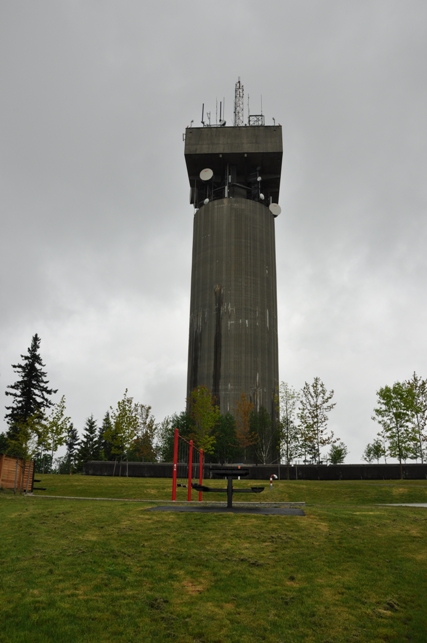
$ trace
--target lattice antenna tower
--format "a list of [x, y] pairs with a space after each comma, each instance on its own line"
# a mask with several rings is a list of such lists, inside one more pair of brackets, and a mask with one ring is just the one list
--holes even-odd
[[245, 86], [241, 85], [240, 76], [235, 86], [235, 92], [234, 115], [234, 126], [244, 126], [244, 87]]

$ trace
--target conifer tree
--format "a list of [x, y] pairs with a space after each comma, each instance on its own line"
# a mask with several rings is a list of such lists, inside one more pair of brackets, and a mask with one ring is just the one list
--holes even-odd
[[112, 450], [113, 446], [112, 442], [106, 438], [111, 435], [113, 430], [113, 425], [111, 420], [110, 413], [107, 411], [103, 419], [102, 424], [99, 429], [98, 439], [99, 453], [99, 459], [101, 460], [108, 461], [112, 459]]
[[72, 423], [70, 423], [67, 433], [66, 444], [65, 467], [67, 473], [71, 473], [76, 470], [77, 462], [79, 439], [78, 433], [77, 431]]
[[47, 373], [43, 370], [45, 366], [39, 353], [41, 339], [36, 333], [32, 339], [31, 345], [26, 355], [21, 355], [22, 363], [11, 365], [19, 378], [15, 383], [7, 387], [6, 395], [13, 398], [12, 404], [6, 407], [7, 412], [5, 418], [10, 426], [7, 434], [9, 439], [15, 440], [19, 432], [19, 424], [25, 423], [32, 418], [42, 417], [45, 411], [53, 405], [50, 396], [58, 391], [50, 388], [46, 377]]
[[78, 451], [77, 457], [79, 469], [81, 469], [82, 465], [90, 460], [97, 460], [99, 457], [99, 453], [98, 430], [96, 422], [92, 414], [86, 421], [83, 436]]
[[241, 449], [237, 446], [236, 429], [236, 422], [234, 416], [228, 412], [220, 417], [215, 427], [214, 432], [216, 439], [214, 452], [211, 458], [213, 462], [217, 462], [222, 464], [226, 463], [239, 462], [242, 458], [242, 454]]

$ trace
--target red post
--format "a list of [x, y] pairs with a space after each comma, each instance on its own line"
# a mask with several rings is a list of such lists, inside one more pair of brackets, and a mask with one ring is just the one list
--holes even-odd
[[190, 501], [192, 500], [192, 477], [193, 455], [193, 441], [191, 440], [190, 439], [189, 448], [188, 472], [188, 485], [187, 483], [188, 489], [187, 500]]
[[178, 448], [179, 432], [177, 428], [174, 431], [174, 441], [173, 464], [172, 488], [172, 501], [176, 501], [177, 477], [178, 453]]
[[[203, 450], [202, 448], [199, 452], [199, 484], [202, 485], [203, 481]], [[199, 501], [202, 501], [203, 493], [202, 491], [199, 491], [198, 498]]]

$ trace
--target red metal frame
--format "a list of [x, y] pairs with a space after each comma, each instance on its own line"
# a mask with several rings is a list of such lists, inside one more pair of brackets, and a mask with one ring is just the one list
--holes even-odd
[[179, 432], [177, 428], [174, 431], [174, 442], [173, 465], [172, 488], [172, 501], [176, 501], [177, 476], [178, 454], [178, 450]]
[[[179, 431], [176, 427], [174, 431], [173, 469], [172, 476], [172, 501], [176, 501], [177, 487], [178, 465], [179, 439], [188, 444], [189, 446], [188, 472], [187, 487], [187, 500], [192, 501], [192, 484], [193, 462], [193, 451], [195, 450], [199, 452], [199, 484], [202, 485], [203, 481], [203, 470], [204, 454], [203, 449], [198, 449], [194, 447], [193, 440], [187, 441], [186, 439], [179, 435]], [[197, 500], [202, 501], [203, 493], [199, 491]]]
[[187, 500], [190, 501], [192, 500], [192, 479], [193, 457], [193, 440], [190, 440], [189, 445], [189, 451], [188, 472], [187, 495]]

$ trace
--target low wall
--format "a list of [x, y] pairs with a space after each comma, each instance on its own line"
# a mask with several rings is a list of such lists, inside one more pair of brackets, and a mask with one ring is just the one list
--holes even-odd
[[[289, 467], [289, 480], [384, 480], [401, 479], [400, 464], [343, 464], [341, 465], [301, 465]], [[172, 478], [172, 463], [167, 463], [115, 462], [89, 461], [83, 465], [83, 473], [87, 475]], [[268, 480], [271, 474], [275, 474], [285, 480], [288, 476], [288, 468], [284, 465], [280, 465], [280, 475], [278, 465], [243, 465], [249, 469], [249, 478], [256, 480]], [[403, 479], [416, 479], [427, 479], [427, 464], [408, 464], [402, 465]], [[207, 464], [204, 468], [204, 479], [211, 478], [210, 471], [211, 465]]]

